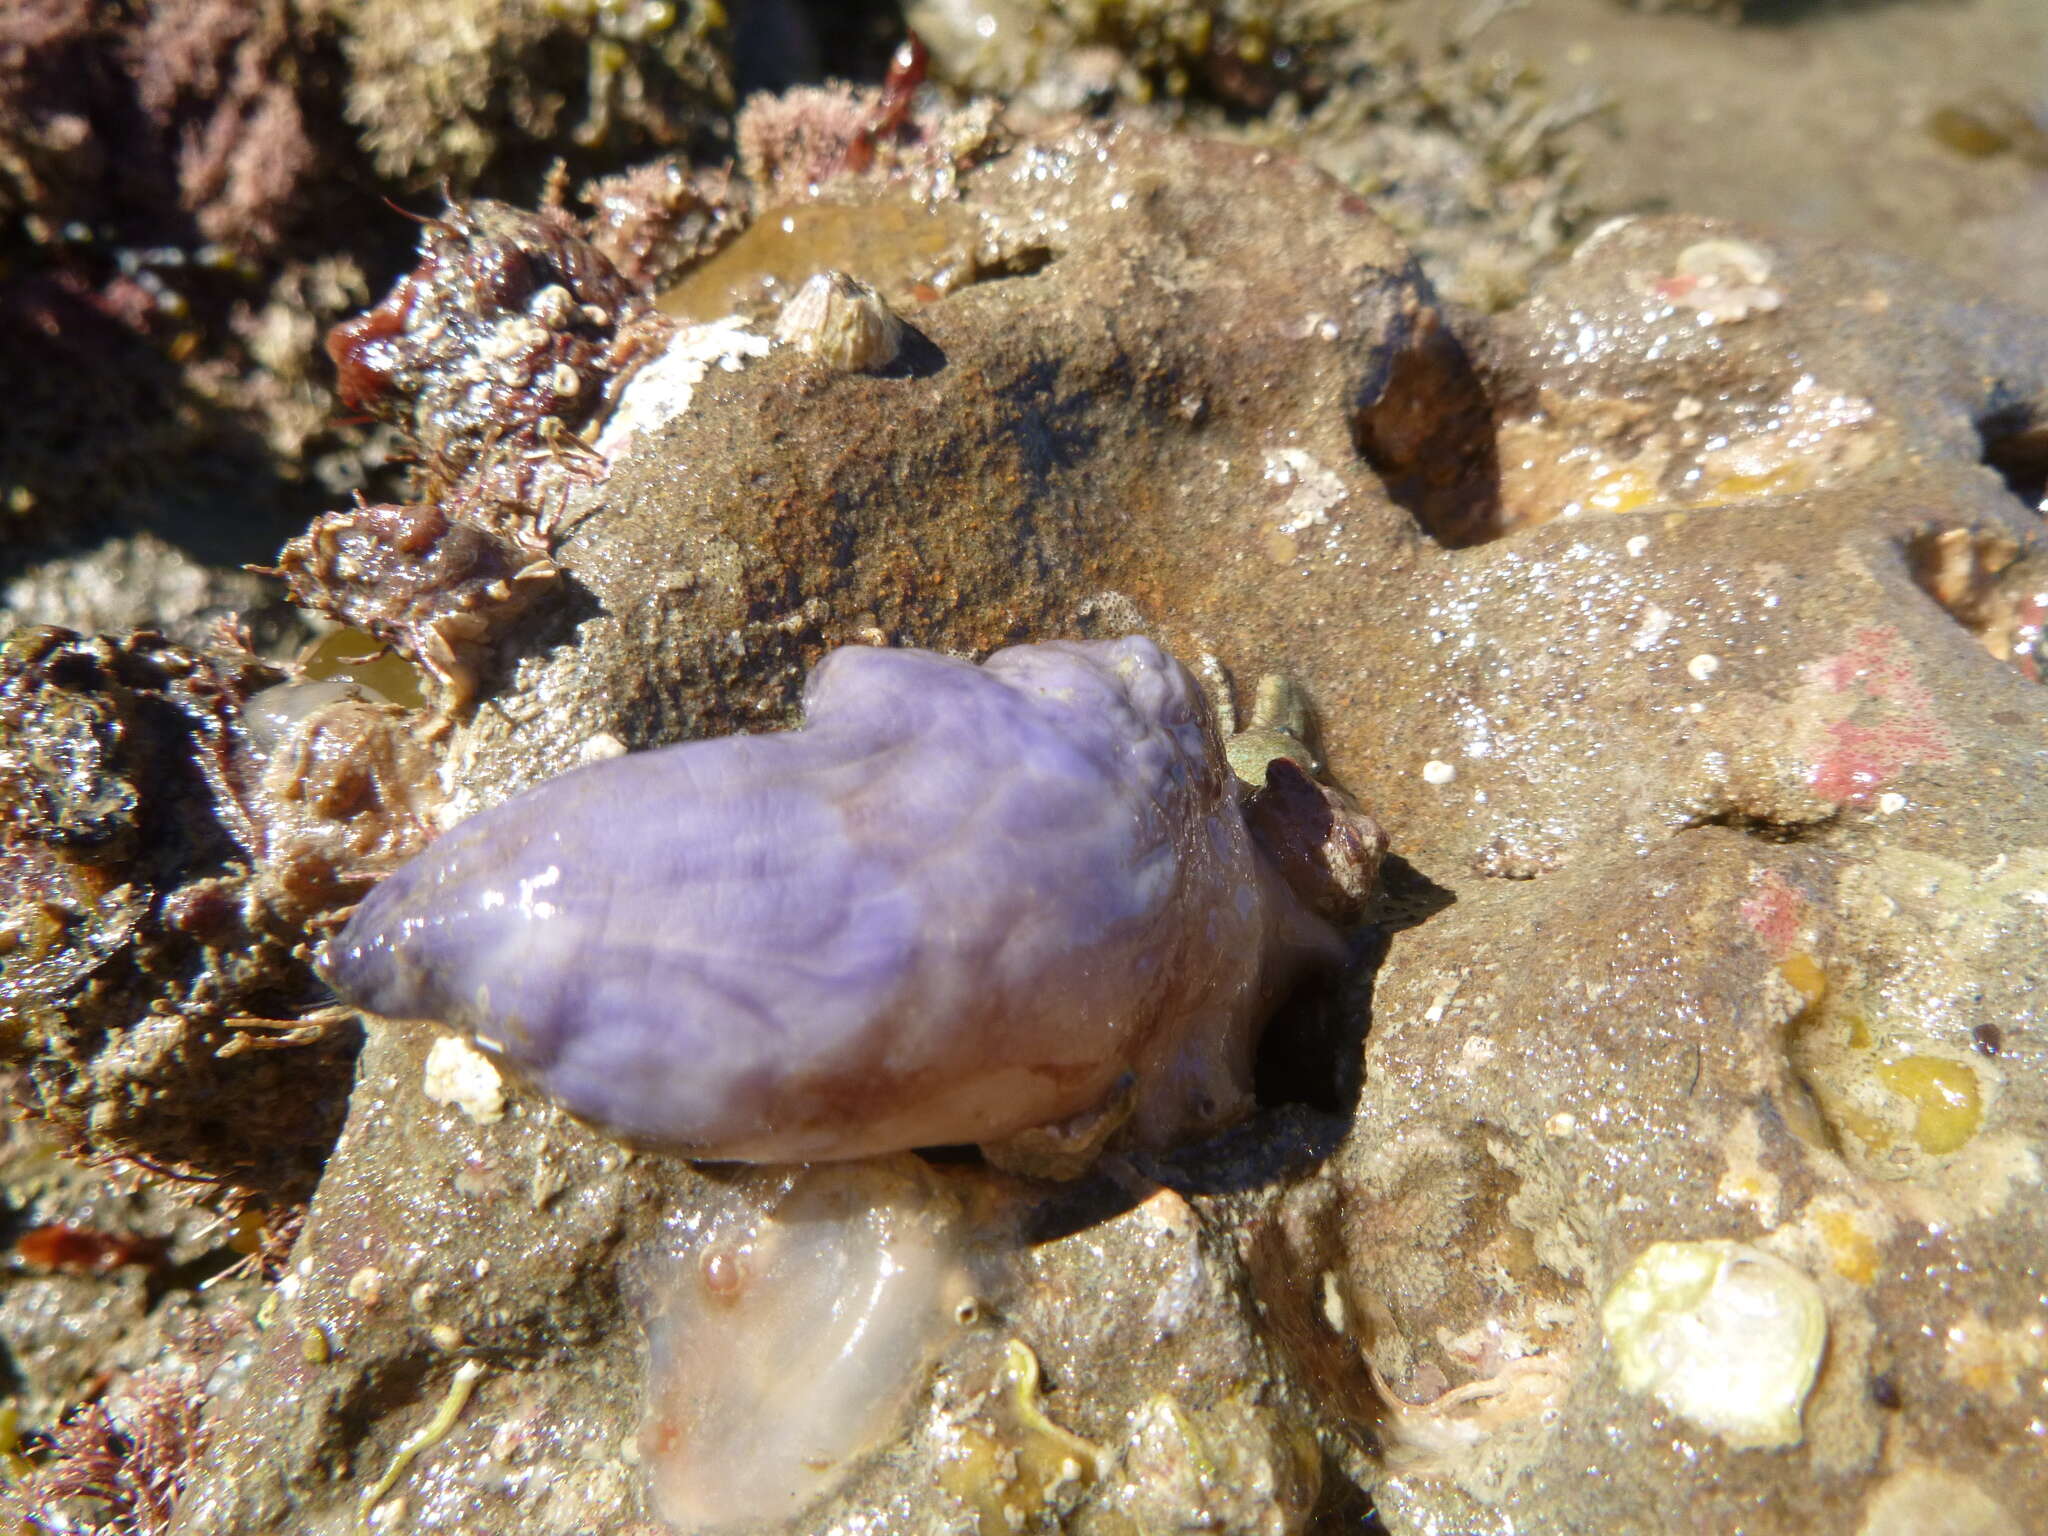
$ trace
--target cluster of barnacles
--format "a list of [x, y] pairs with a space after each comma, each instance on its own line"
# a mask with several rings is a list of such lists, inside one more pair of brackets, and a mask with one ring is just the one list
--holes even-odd
[[646, 307], [642, 296], [578, 230], [574, 219], [557, 207], [530, 212], [487, 199], [450, 205], [441, 216], [423, 220], [420, 261], [375, 307], [335, 327], [327, 342], [343, 405], [397, 422], [408, 432], [436, 488], [444, 487], [499, 447], [521, 450], [536, 445], [551, 420], [573, 432], [600, 411], [608, 382], [633, 344], [634, 322]]
[[437, 685], [440, 723], [462, 710], [474, 696], [478, 682], [478, 659], [489, 640], [559, 578], [541, 527], [523, 521], [500, 527], [452, 514], [437, 504], [359, 504], [324, 514], [286, 545], [273, 572], [283, 578], [294, 601], [398, 647]]
[[627, 377], [670, 327], [563, 210], [553, 205], [531, 212], [477, 199], [423, 221], [420, 260], [376, 307], [336, 327], [328, 339], [343, 404], [395, 422], [406, 432], [417, 460], [415, 503], [358, 504], [325, 514], [285, 547], [276, 567], [295, 601], [392, 645], [425, 672], [437, 705], [425, 729], [435, 735], [474, 700], [491, 643], [559, 579], [549, 554], [554, 516], [575, 482], [600, 472], [603, 461], [585, 440]]

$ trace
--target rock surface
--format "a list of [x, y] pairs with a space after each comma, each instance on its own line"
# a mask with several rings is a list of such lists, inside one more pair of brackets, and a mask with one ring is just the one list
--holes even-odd
[[[454, 813], [496, 801], [582, 757], [785, 721], [806, 666], [828, 645], [881, 640], [981, 653], [1012, 640], [1144, 631], [1227, 675], [1284, 668], [1313, 701], [1328, 770], [1386, 825], [1397, 865], [1345, 986], [1273, 1033], [1261, 1115], [1219, 1141], [1057, 1191], [940, 1160], [971, 1282], [936, 1344], [905, 1351], [903, 1424], [785, 1529], [1346, 1531], [1371, 1507], [1388, 1531], [1915, 1530], [1935, 1506], [1983, 1531], [2020, 1528], [2048, 1507], [2039, 1414], [2048, 1347], [2042, 907], [2048, 896], [2039, 525], [2048, 329], [1887, 261], [1675, 217], [1609, 225], [1509, 316], [1448, 317], [1400, 245], [1355, 196], [1285, 156], [1093, 127], [1024, 142], [962, 176], [958, 221], [935, 248], [886, 178], [823, 189], [877, 229], [863, 270], [908, 326], [899, 366], [870, 373], [688, 327], [625, 393], [627, 420], [546, 525], [559, 582], [497, 634], [441, 750]], [[774, 1216], [785, 1178], [627, 1155], [518, 1087], [432, 1063], [425, 1031], [373, 1025], [343, 1133], [246, 1376], [214, 1398], [212, 1438], [173, 1528], [213, 1536], [390, 1528], [555, 1533], [650, 1529], [643, 1385], [659, 1286], [727, 1283], [702, 1234]], [[1714, 1243], [1821, 1306], [1826, 1340], [1808, 1391], [1800, 1361], [1744, 1361], [1781, 1398], [1764, 1448], [1686, 1388], [1687, 1352], [1654, 1346], [1662, 1375], [1621, 1371], [1602, 1313], [1652, 1245]], [[715, 1371], [754, 1370], [776, 1345], [737, 1327]], [[1714, 1308], [1675, 1298], [1674, 1328], [1712, 1325]]]
[[[1699, 1518], [1761, 1530], [1903, 1530], [1935, 1490], [1989, 1531], [2048, 1506], [2034, 1405], [2044, 1369], [2040, 907], [2048, 886], [2033, 508], [2048, 333], [1884, 262], [1675, 218], [1610, 226], [1513, 315], [1452, 324], [1392, 239], [1342, 190], [1282, 158], [1209, 144], [1095, 130], [1020, 146], [966, 179], [963, 260], [990, 279], [931, 290], [928, 251], [879, 276], [924, 351], [882, 374], [835, 370], [786, 347], [701, 375], [685, 408], [612, 443], [608, 467], [575, 487], [551, 552], [567, 593], [509, 630], [481, 706], [454, 725], [446, 760], [458, 802], [492, 802], [604, 741], [631, 746], [782, 721], [809, 658], [860, 637], [982, 651], [1014, 638], [1144, 628], [1233, 672], [1284, 664], [1314, 700], [1331, 773], [1376, 809], [1402, 861], [1378, 912], [1386, 943], [1313, 1029], [1282, 1029], [1268, 1053], [1271, 1107], [1223, 1142], [1139, 1169], [1120, 1163], [1067, 1193], [941, 1164], [979, 1290], [912, 1382], [904, 1422], [789, 1529], [864, 1524], [1000, 1531], [1011, 1515], [1081, 1531], [1346, 1529], [1366, 1494], [1389, 1531], [1656, 1529]], [[564, 1534], [644, 1519], [646, 1329], [665, 1256], [784, 1187], [621, 1152], [517, 1088], [427, 1101], [424, 1033], [377, 1026], [340, 1142], [246, 1389], [219, 1402], [212, 1450], [177, 1525], [190, 1533], [350, 1530], [359, 1519]], [[1750, 1346], [1825, 1352], [1744, 1362], [1780, 1405], [1701, 1407], [1695, 1353], [1649, 1339], [1661, 1375], [1619, 1370], [1602, 1308], [1637, 1261], [1696, 1244], [1818, 1306]], [[754, 1370], [758, 1337], [736, 1328], [720, 1370]], [[448, 1401], [453, 1425], [410, 1459], [401, 1450]]]

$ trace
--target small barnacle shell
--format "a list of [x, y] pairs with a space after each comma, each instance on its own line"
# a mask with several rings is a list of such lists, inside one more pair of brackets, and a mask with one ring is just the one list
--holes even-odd
[[924, 651], [847, 648], [827, 654], [808, 681], [802, 730], [696, 742], [594, 763], [542, 784], [458, 826], [373, 891], [322, 958], [323, 972], [348, 1002], [389, 1017], [441, 1020], [474, 1035], [574, 1112], [626, 1138], [716, 1159], [820, 1162], [945, 1143], [996, 1142], [1135, 1094], [1126, 1135], [1154, 1144], [1221, 1126], [1247, 1109], [1254, 1037], [1299, 961], [1335, 955], [1333, 931], [1299, 901], [1252, 842], [1201, 688], [1149, 639], [1014, 646], [978, 665]]
[[904, 326], [881, 295], [870, 285], [843, 272], [830, 270], [813, 275], [784, 306], [777, 324], [776, 339], [845, 372], [876, 372], [894, 362], [902, 349]]
[[1600, 1317], [1620, 1380], [1629, 1391], [1653, 1394], [1669, 1408], [1739, 1449], [1786, 1447], [1803, 1439], [1802, 1413], [1826, 1349], [1827, 1319], [1822, 1293], [1809, 1275], [1783, 1259], [1746, 1243], [1714, 1240], [1652, 1242], [1625, 1270], [1602, 1302]]

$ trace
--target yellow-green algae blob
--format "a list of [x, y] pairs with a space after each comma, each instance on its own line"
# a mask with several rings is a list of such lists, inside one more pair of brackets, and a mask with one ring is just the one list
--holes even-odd
[[1982, 1102], [1976, 1072], [1969, 1063], [1931, 1055], [1913, 1054], [1877, 1065], [1876, 1076], [1889, 1090], [1912, 1105], [1915, 1113], [1913, 1137], [1923, 1152], [1937, 1156], [1957, 1151], [1976, 1135], [1982, 1121]]
[[1104, 1474], [1106, 1458], [1097, 1447], [1051, 1420], [1041, 1407], [1039, 1362], [1029, 1346], [1013, 1338], [1006, 1343], [994, 1385], [980, 1414], [954, 1426], [936, 1471], [941, 1488], [972, 1516], [978, 1536], [1013, 1536], [1016, 1532], [1060, 1529], [1064, 1518]]
[[1795, 952], [1779, 963], [1779, 973], [1806, 1002], [1787, 1030], [1791, 1058], [1823, 1125], [1791, 1114], [1793, 1129], [1811, 1142], [1871, 1163], [1867, 1172], [1898, 1175], [1912, 1170], [1874, 1161], [1896, 1151], [1907, 1157], [1944, 1157], [1963, 1149], [1983, 1127], [1985, 1097], [1979, 1072], [1970, 1061], [1934, 1049], [1907, 1028], [1875, 1028], [1866, 1013], [1830, 982], [1826, 971], [1810, 954]]

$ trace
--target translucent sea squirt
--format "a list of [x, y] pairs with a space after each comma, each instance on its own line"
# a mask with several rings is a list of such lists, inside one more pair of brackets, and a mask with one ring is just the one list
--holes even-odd
[[1334, 957], [1333, 930], [1300, 901], [1252, 841], [1206, 700], [1189, 673], [1148, 639], [1013, 646], [978, 665], [920, 650], [847, 648], [827, 654], [808, 680], [802, 729], [689, 743], [595, 764], [543, 784], [459, 825], [373, 891], [323, 957], [323, 970], [345, 1001], [388, 1017], [439, 1020], [473, 1035], [572, 1111], [621, 1137], [706, 1158], [777, 1162], [840, 1160], [935, 1144], [1000, 1141], [1129, 1098], [1133, 1135], [1154, 1145], [1223, 1126], [1247, 1108], [1254, 1037], [1302, 960]]
[[652, 1273], [648, 1401], [638, 1440], [654, 1509], [674, 1530], [693, 1532], [788, 1519], [838, 1484], [851, 1462], [894, 1437], [924, 1375], [949, 1338], [960, 1333], [977, 1284], [968, 1255], [973, 1226], [933, 1172], [912, 1157], [790, 1171], [777, 1187], [760, 1191], [758, 1206], [694, 1236]]

